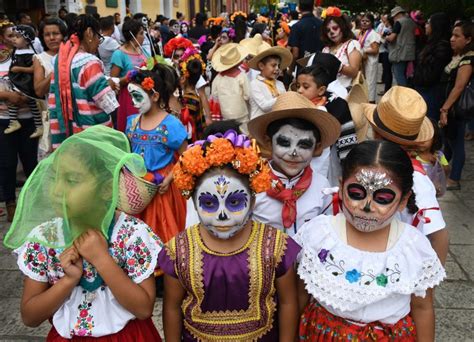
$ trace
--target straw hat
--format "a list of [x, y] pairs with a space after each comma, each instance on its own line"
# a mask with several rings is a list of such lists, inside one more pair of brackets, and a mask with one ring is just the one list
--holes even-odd
[[257, 50], [259, 46], [264, 46], [268, 48], [271, 48], [270, 44], [269, 44], [263, 40], [262, 36], [258, 33], [252, 38], [246, 38], [240, 41], [240, 45], [246, 47], [249, 53], [252, 57], [258, 54]]
[[249, 67], [256, 70], [259, 70], [258, 65], [259, 62], [266, 57], [270, 56], [275, 55], [279, 56], [281, 58], [280, 69], [284, 70], [291, 64], [293, 56], [289, 50], [285, 48], [279, 46], [275, 47], [269, 47], [269, 45], [263, 45], [263, 44], [257, 47], [257, 52], [256, 56], [251, 59], [248, 63]]
[[399, 86], [394, 86], [382, 97], [378, 105], [363, 104], [364, 114], [374, 130], [386, 139], [401, 145], [415, 145], [431, 140], [434, 134], [434, 130], [432, 124], [426, 115], [427, 111], [427, 105], [419, 93], [412, 89]]
[[290, 118], [298, 118], [303, 119], [313, 124], [320, 131], [321, 137], [321, 149], [315, 149], [314, 153], [315, 157], [323, 149], [334, 144], [340, 135], [341, 129], [340, 124], [336, 118], [327, 112], [317, 109], [315, 105], [309, 100], [303, 96], [295, 92], [290, 91], [279, 95], [271, 111], [255, 118], [248, 122], [248, 129], [251, 136], [256, 139], [262, 150], [271, 150], [271, 141], [266, 133], [268, 126], [273, 122], [281, 119]]
[[228, 43], [218, 48], [214, 54], [211, 61], [213, 69], [219, 72], [228, 70], [242, 62], [248, 54], [248, 50], [244, 47], [238, 44], [234, 43]]
[[362, 88], [363, 87], [356, 87], [352, 88], [346, 100], [348, 103], [352, 119], [354, 123], [358, 142], [361, 142], [368, 139], [369, 123], [367, 119], [364, 114], [364, 109], [363, 104], [368, 102], [368, 96]]
[[402, 13], [406, 13], [406, 10], [404, 9], [400, 6], [396, 6], [391, 10], [391, 14], [390, 15], [392, 18], [396, 16], [397, 14]]

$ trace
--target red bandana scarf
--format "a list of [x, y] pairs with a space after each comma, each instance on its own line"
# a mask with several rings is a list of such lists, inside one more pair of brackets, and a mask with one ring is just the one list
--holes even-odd
[[266, 191], [267, 195], [280, 201], [283, 202], [282, 216], [282, 220], [284, 228], [287, 229], [291, 227], [295, 223], [297, 215], [296, 202], [306, 191], [310, 187], [312, 180], [312, 170], [310, 166], [307, 166], [303, 172], [301, 177], [292, 189], [286, 189], [279, 178], [272, 172], [270, 174], [273, 180], [272, 183], [277, 184]]

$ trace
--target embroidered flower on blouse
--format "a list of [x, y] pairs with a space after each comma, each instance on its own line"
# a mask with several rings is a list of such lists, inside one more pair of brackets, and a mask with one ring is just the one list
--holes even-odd
[[351, 283], [358, 282], [361, 276], [361, 275], [356, 269], [352, 269], [352, 270], [347, 272], [345, 278]]
[[326, 261], [326, 260], [329, 254], [329, 250], [323, 249], [322, 248], [318, 254], [318, 257], [321, 263], [327, 262]]
[[377, 285], [384, 287], [387, 285], [388, 281], [387, 275], [381, 274], [376, 277], [376, 281]]

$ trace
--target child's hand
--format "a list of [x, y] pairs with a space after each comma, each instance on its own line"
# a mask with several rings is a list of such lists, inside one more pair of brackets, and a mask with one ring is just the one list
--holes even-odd
[[17, 66], [15, 66], [11, 68], [10, 71], [14, 73], [18, 73], [21, 72], [21, 68]]
[[159, 194], [164, 194], [168, 191], [169, 187], [170, 184], [173, 179], [172, 177], [167, 176], [159, 186], [158, 189]]
[[79, 254], [77, 250], [74, 246], [72, 246], [62, 252], [59, 257], [60, 262], [65, 274], [65, 276], [69, 278], [75, 282], [78, 282], [82, 276], [83, 272], [83, 261]]
[[108, 245], [106, 240], [102, 234], [98, 230], [90, 229], [85, 232], [74, 241], [74, 246], [82, 257], [92, 264], [95, 265], [96, 262], [102, 258], [109, 256], [108, 251]]

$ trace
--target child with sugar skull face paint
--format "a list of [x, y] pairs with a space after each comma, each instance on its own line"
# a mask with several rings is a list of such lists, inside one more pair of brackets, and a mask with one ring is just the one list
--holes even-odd
[[184, 228], [185, 222], [186, 205], [185, 201], [173, 183], [172, 169], [175, 162], [175, 153], [183, 151], [187, 145], [186, 139], [187, 135], [185, 128], [175, 116], [170, 114], [169, 101], [174, 89], [174, 76], [170, 67], [157, 63], [153, 71], [136, 70], [129, 74], [128, 90], [138, 114], [128, 116], [126, 133], [131, 143], [132, 151], [140, 155], [144, 158], [148, 173], [147, 178], [159, 185], [159, 190], [152, 201], [140, 216], [155, 232], [165, 242], [169, 240]]
[[336, 333], [341, 336], [351, 336], [357, 340], [417, 341], [417, 336], [434, 341], [434, 318], [432, 288], [440, 283], [445, 276], [445, 270], [427, 238], [417, 229], [397, 219], [396, 213], [402, 211], [413, 196], [411, 192], [413, 167], [407, 154], [394, 143], [380, 141], [366, 141], [353, 148], [343, 163], [343, 173], [339, 194], [342, 201], [342, 212], [335, 216], [319, 216], [303, 225], [295, 237], [302, 247], [299, 257], [298, 275], [300, 279], [300, 310], [304, 310], [299, 329], [300, 340], [324, 340]]
[[271, 151], [272, 188], [265, 192], [257, 195], [255, 208], [253, 214], [254, 219], [285, 231], [292, 237], [304, 223], [322, 213], [325, 208], [331, 204], [331, 197], [323, 195], [322, 190], [330, 186], [327, 178], [309, 165], [314, 157], [320, 155], [322, 150], [335, 143], [340, 134], [340, 125], [336, 118], [324, 111], [318, 109], [310, 100], [295, 92], [288, 92], [278, 96], [276, 102], [271, 111], [251, 120], [248, 124], [250, 134], [255, 137], [264, 151]]
[[296, 291], [293, 263], [300, 248], [290, 237], [278, 230], [252, 220], [251, 216], [256, 194], [270, 188], [270, 171], [264, 159], [260, 158], [257, 146], [244, 135], [238, 134], [232, 129], [224, 133], [210, 134], [205, 141], [198, 141], [183, 153], [174, 169], [175, 182], [185, 197], [192, 198], [201, 223], [184, 230], [170, 241], [159, 257], [159, 263], [165, 274], [165, 290], [163, 311], [165, 338], [171, 341], [211, 340], [216, 341], [291, 341], [295, 338], [298, 317]]

